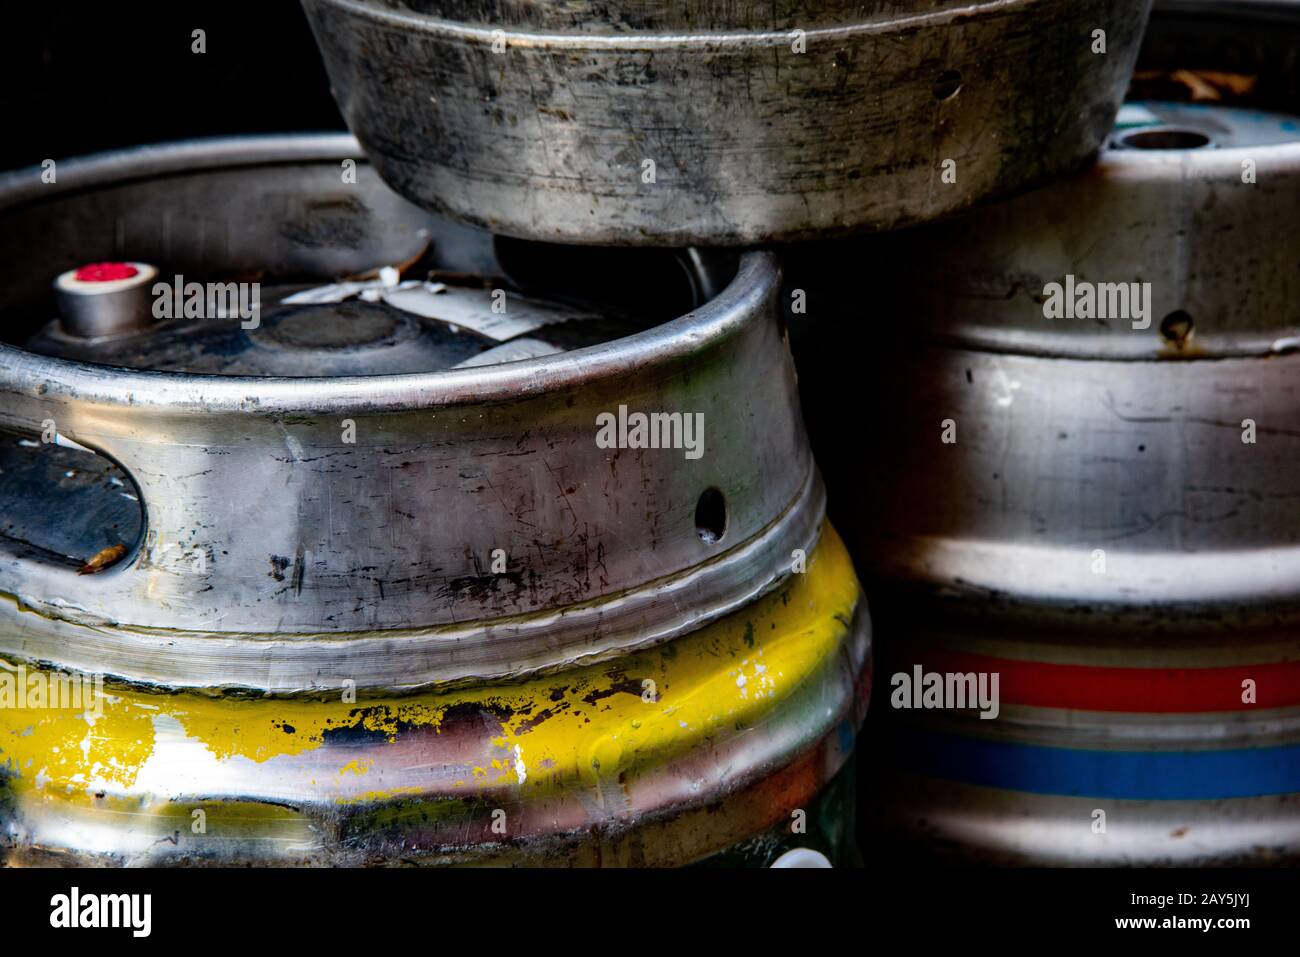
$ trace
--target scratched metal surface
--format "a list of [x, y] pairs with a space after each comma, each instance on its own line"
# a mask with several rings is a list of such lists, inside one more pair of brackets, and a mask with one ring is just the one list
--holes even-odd
[[[775, 312], [778, 272], [770, 254], [745, 255], [733, 280], [691, 313], [633, 336], [536, 360], [439, 372], [287, 379], [112, 369], [0, 346], [0, 422], [32, 438], [53, 418], [61, 435], [117, 462], [139, 491], [147, 527], [126, 558], [99, 574], [79, 577], [64, 565], [7, 555], [0, 567], [0, 651], [140, 681], [298, 691], [351, 679], [360, 687], [407, 688], [438, 681], [521, 673], [667, 639], [745, 604], [789, 575], [792, 552], [816, 542], [823, 510], [821, 486], [804, 435], [789, 353]], [[367, 175], [341, 187], [338, 167], [357, 150], [348, 137], [288, 137], [160, 147], [61, 165], [58, 186], [41, 186], [38, 171], [11, 176], [0, 186], [6, 241], [23, 281], [10, 291], [15, 315], [41, 309], [29, 272], [55, 273], [69, 263], [45, 263], [42, 250], [78, 261], [152, 256], [165, 270], [263, 268], [268, 273], [335, 275], [402, 259], [433, 237], [448, 268], [492, 269], [491, 240], [460, 227], [438, 225]], [[702, 413], [707, 454], [688, 460], [683, 449], [601, 449], [595, 444], [596, 415], [620, 407]], [[726, 511], [720, 540], [706, 540], [696, 525], [697, 502], [709, 487], [722, 491]], [[508, 555], [507, 573], [491, 574], [492, 552]], [[356, 422], [355, 445], [342, 439], [346, 419]], [[177, 219], [185, 208], [196, 211], [191, 229]]]
[[[1128, 0], [995, 0], [991, 2], [761, 3], [391, 3], [378, 0], [304, 0], [342, 112], [383, 177], [399, 192], [432, 209], [510, 235], [585, 244], [749, 244], [884, 229], [933, 219], [1074, 170], [1095, 152], [1109, 128], [1130, 73], [1150, 4]], [[1094, 29], [1106, 29], [1106, 54], [1091, 52]], [[944, 159], [956, 160], [956, 183], [940, 180]], [[806, 51], [794, 53], [794, 30], [805, 30]], [[655, 182], [643, 183], [644, 160], [655, 162]]]

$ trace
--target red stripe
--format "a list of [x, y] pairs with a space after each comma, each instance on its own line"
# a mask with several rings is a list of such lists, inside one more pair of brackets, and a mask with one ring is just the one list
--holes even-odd
[[[935, 648], [918, 652], [905, 664], [890, 669], [890, 674], [904, 670], [910, 675], [914, 664], [921, 664], [924, 671], [955, 673], [978, 672], [999, 673], [999, 699], [1002, 703], [1037, 707], [1108, 712], [1169, 713], [1223, 712], [1300, 705], [1300, 662], [1288, 662], [1185, 669], [1103, 667], [1027, 661]], [[1255, 702], [1243, 702], [1243, 681], [1255, 681]]]

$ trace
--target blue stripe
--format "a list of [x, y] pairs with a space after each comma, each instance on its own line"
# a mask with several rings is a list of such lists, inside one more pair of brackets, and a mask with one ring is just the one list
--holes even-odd
[[1300, 792], [1300, 744], [1231, 750], [1160, 752], [1138, 752], [1070, 749], [994, 741], [926, 731], [900, 729], [895, 738], [898, 762], [914, 772], [932, 777], [1030, 793], [1122, 799], [1173, 800], [1239, 798]]

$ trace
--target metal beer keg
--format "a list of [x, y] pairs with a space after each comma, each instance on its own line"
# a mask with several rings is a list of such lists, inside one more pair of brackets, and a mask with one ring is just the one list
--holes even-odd
[[584, 244], [733, 245], [809, 239], [928, 221], [1074, 170], [1093, 155], [1109, 129], [1130, 73], [1150, 4], [1131, 0], [924, 0], [669, 3], [662, 0], [547, 3], [494, 0], [304, 0], [343, 115], [390, 187], [426, 207], [510, 236]]
[[809, 290], [801, 379], [835, 519], [844, 530], [871, 598], [881, 661], [872, 780], [880, 792], [877, 845], [992, 863], [1081, 864], [1223, 864], [1276, 862], [1300, 857], [1300, 238], [1300, 98], [1294, 66], [1300, 51], [1300, 8], [1279, 3], [1177, 4], [1156, 8], [1133, 92], [1095, 168], [956, 222], [889, 237], [889, 242], [809, 251], [790, 281]]
[[0, 348], [0, 691], [0, 856], [12, 863], [686, 863], [724, 856], [760, 864], [803, 846], [841, 863], [852, 857], [852, 785], [843, 771], [868, 694], [866, 609], [844, 547], [823, 522], [823, 494], [801, 421], [792, 364], [776, 309], [779, 275], [773, 256], [561, 249], [504, 240], [432, 216], [385, 189], [349, 136], [293, 136], [182, 143], [60, 163], [56, 184], [32, 170], [0, 177], [1, 302], [11, 343]]

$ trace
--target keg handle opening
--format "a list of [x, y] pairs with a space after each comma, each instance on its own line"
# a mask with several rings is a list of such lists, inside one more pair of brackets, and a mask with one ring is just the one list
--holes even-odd
[[130, 567], [144, 540], [145, 512], [140, 485], [113, 455], [79, 442], [58, 430], [53, 419], [43, 419], [37, 431], [0, 417], [0, 535], [0, 549], [18, 560], [76, 572], [80, 576], [93, 576]]

